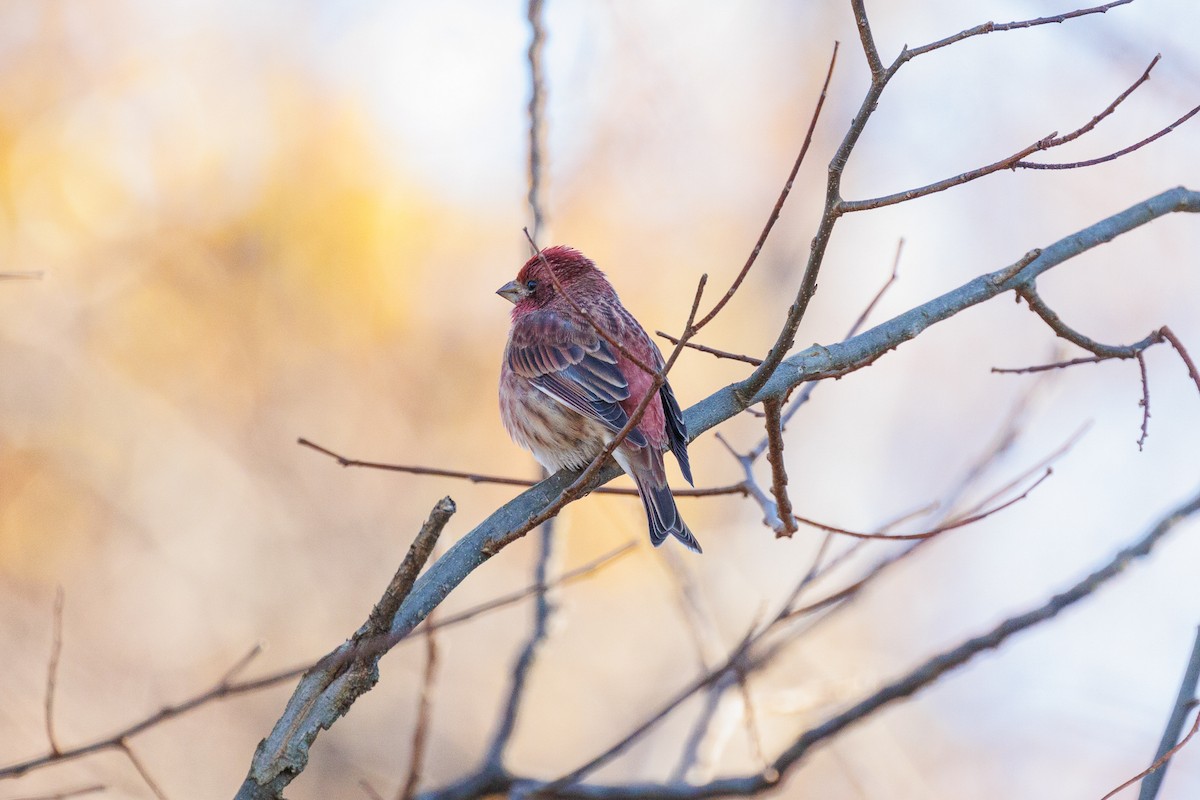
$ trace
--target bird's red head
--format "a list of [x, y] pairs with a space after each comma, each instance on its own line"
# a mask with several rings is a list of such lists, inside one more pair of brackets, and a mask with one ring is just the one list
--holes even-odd
[[556, 300], [562, 303], [554, 279], [579, 304], [597, 295], [608, 296], [613, 292], [610, 284], [593, 262], [577, 250], [567, 246], [555, 246], [546, 249], [529, 259], [518, 273], [516, 278], [496, 292], [515, 304], [514, 316], [554, 305]]

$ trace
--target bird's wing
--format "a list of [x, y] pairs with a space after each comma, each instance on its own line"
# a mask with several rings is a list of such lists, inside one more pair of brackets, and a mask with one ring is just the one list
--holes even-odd
[[[581, 414], [602, 424], [615, 434], [628, 422], [628, 415], [619, 403], [629, 397], [629, 384], [619, 369], [613, 349], [588, 325], [575, 323], [553, 312], [538, 311], [514, 320], [507, 351], [507, 364], [513, 372], [527, 379], [538, 389]], [[635, 428], [624, 440], [637, 448], [646, 446], [645, 437]]]

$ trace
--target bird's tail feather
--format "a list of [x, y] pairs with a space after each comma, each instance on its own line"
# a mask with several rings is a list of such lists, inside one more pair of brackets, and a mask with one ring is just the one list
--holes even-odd
[[639, 490], [647, 515], [652, 543], [657, 547], [665, 541], [668, 534], [672, 535], [691, 551], [698, 553], [702, 552], [701, 546], [682, 519], [670, 489], [664, 482], [661, 486], [650, 485], [650, 480], [637, 480]]

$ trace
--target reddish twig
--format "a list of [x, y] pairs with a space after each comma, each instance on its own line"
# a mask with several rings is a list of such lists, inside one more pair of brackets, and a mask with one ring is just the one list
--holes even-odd
[[1200, 682], [1200, 629], [1197, 629], [1196, 636], [1178, 693], [1157, 751], [1155, 760], [1149, 767], [1106, 794], [1101, 800], [1108, 800], [1129, 786], [1143, 780], [1139, 800], [1154, 800], [1163, 781], [1169, 760], [1191, 740], [1200, 728], [1200, 712], [1196, 717], [1190, 730], [1183, 738], [1179, 739], [1188, 713], [1200, 703], [1195, 696], [1197, 686]]
[[46, 795], [29, 796], [14, 798], [14, 800], [67, 800], [89, 794], [106, 791], [107, 787], [102, 784], [93, 784], [87, 786], [61, 791]]
[[776, 202], [747, 260], [725, 294], [704, 317], [694, 325], [697, 331], [704, 327], [715, 318], [735, 294], [753, 266], [782, 211], [811, 143], [827, 94], [836, 62], [839, 46], [836, 41], [822, 87], [800, 150]]
[[[66, 762], [98, 752], [122, 748], [122, 744], [143, 732], [217, 699], [263, 688], [293, 677], [305, 671], [306, 667], [265, 680], [252, 681], [239, 685], [232, 684], [233, 670], [228, 671], [215, 686], [178, 704], [164, 706], [157, 711], [107, 737], [103, 737], [86, 744], [49, 753], [26, 761], [0, 767], [0, 779], [18, 777], [31, 771], [52, 764]], [[251, 656], [240, 658], [237, 666], [246, 666]], [[257, 654], [261, 647], [257, 645], [251, 652]]]
[[[334, 459], [341, 466], [373, 469], [419, 475], [453, 478], [472, 482], [527, 487], [536, 484], [538, 480], [489, 475], [423, 466], [371, 461], [349, 458], [300, 436], [296, 443]], [[740, 484], [696, 489], [680, 489], [671, 491], [675, 497], [698, 498], [745, 493]], [[615, 487], [598, 487], [593, 493], [634, 497], [638, 496], [636, 489]]]
[[[120, 739], [129, 740], [141, 733], [210, 703], [266, 689], [297, 678], [320, 664], [319, 660], [261, 677], [235, 683], [235, 679], [262, 651], [262, 644], [257, 644], [229, 668], [214, 686], [176, 704], [165, 706], [113, 734], [79, 746], [45, 754], [27, 761], [0, 767], [0, 779], [17, 777], [40, 768], [116, 748]], [[422, 631], [439, 631], [471, 620], [485, 613], [514, 604], [535, 594], [538, 586], [532, 585], [477, 605], [460, 612], [425, 622]], [[630, 542], [561, 575], [551, 586], [562, 586], [590, 576], [637, 550], [636, 543]]]
[[1152, 70], [1161, 58], [1156, 55], [1142, 75], [1103, 110], [1082, 126], [1062, 136], [1052, 134], [997, 162], [921, 187], [867, 200], [845, 201], [840, 204], [840, 213], [848, 213], [887, 206], [929, 195], [970, 182], [1005, 169], [1029, 168], [1034, 169], [1062, 169], [1089, 166], [1111, 160], [1136, 150], [1165, 135], [1199, 111], [1199, 106], [1166, 128], [1143, 140], [1114, 154], [1090, 161], [1057, 165], [1024, 161], [1026, 157], [1034, 153], [1055, 148], [1079, 138], [1092, 130], [1104, 119], [1113, 113], [1132, 93], [1149, 79]]
[[[745, 354], [737, 354], [721, 350], [696, 343], [689, 342], [685, 344], [686, 347], [710, 354], [720, 359], [736, 360], [756, 366], [762, 363], [761, 359], [756, 358]], [[656, 331], [656, 335], [668, 340], [673, 344], [679, 344], [679, 339], [662, 331]]]
[[146, 785], [158, 800], [169, 800], [157, 782], [153, 779], [145, 765], [135, 753], [129, 743], [126, 739], [120, 739], [115, 746], [123, 753], [134, 767]]
[[[398, 800], [412, 800], [417, 794], [426, 753], [428, 736], [430, 727], [434, 682], [437, 670], [439, 657], [436, 636], [436, 626], [427, 626], [424, 632], [424, 638], [426, 645], [426, 657], [412, 741], [409, 768], [406, 779], [398, 795]], [[427, 619], [433, 622], [433, 613]]]
[[1174, 332], [1167, 325], [1159, 329], [1159, 333], [1165, 340], [1171, 344], [1183, 361], [1188, 371], [1189, 376], [1196, 386], [1198, 391], [1200, 391], [1200, 372], [1192, 358]]
[[51, 754], [61, 754], [62, 751], [58, 744], [54, 727], [54, 702], [56, 690], [57, 676], [63, 641], [63, 626], [64, 590], [60, 585], [56, 590], [55, 600], [53, 610], [53, 627], [51, 651], [48, 663], [45, 698], [44, 703], [45, 727]]
[[859, 539], [869, 539], [893, 541], [907, 541], [927, 539], [945, 532], [976, 523], [1023, 500], [1037, 487], [1052, 474], [1052, 468], [1047, 468], [1043, 474], [1028, 488], [1018, 496], [985, 511], [941, 525], [928, 531], [910, 534], [867, 533], [857, 532], [825, 524], [797, 515], [796, 519], [800, 522], [818, 529]]
[[798, 529], [796, 519], [793, 515], [791, 501], [787, 491], [788, 480], [783, 452], [781, 409], [781, 402], [777, 400], [768, 400], [762, 404], [766, 415], [765, 422], [768, 444], [767, 458], [772, 470], [772, 493], [775, 498], [777, 512], [782, 524], [782, 530], [777, 532], [778, 537], [791, 537]]
[[1063, 170], [1089, 167], [1114, 160], [1130, 153], [1134, 152], [1168, 134], [1200, 112], [1200, 106], [1196, 106], [1172, 123], [1140, 141], [1119, 150], [1104, 156], [1082, 161], [1066, 163], [1048, 163], [1022, 162], [1015, 164], [1014, 168], [1049, 170]]

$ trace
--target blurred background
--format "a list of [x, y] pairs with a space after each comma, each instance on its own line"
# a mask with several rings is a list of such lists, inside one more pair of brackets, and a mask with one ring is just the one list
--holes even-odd
[[[494, 396], [509, 307], [492, 293], [524, 262], [527, 26], [521, 2], [10, 0], [0, 3], [0, 270], [41, 270], [42, 280], [0, 283], [0, 763], [44, 753], [43, 699], [56, 587], [66, 593], [56, 719], [61, 744], [79, 744], [207, 687], [258, 640], [267, 646], [247, 676], [312, 661], [361, 625], [435, 500], [450, 493], [459, 505], [443, 548], [514, 494], [514, 488], [342, 468], [295, 443], [300, 435], [353, 457], [533, 478], [534, 463], [505, 436]], [[796, 155], [835, 39], [843, 45], [824, 115], [790, 203], [746, 286], [701, 341], [760, 356], [773, 340], [796, 286], [823, 198], [825, 167], [869, 80], [847, 3], [548, 2], [546, 242], [571, 243], [595, 259], [648, 330], [679, 331], [701, 272], [715, 301], [742, 264]], [[1088, 432], [1031, 498], [979, 524], [938, 539], [808, 636], [751, 686], [768, 752], [913, 665], [1076, 581], [1197, 487], [1200, 399], [1172, 351], [1150, 351], [1151, 435], [1139, 453], [1140, 381], [1133, 361], [1078, 367], [1040, 383], [1017, 442], [976, 491], [981, 496], [1047, 455], [1090, 419]], [[1093, 599], [1009, 643], [813, 753], [779, 795], [802, 798], [1098, 797], [1150, 763], [1200, 619], [1200, 531], [1193, 522]], [[977, 38], [909, 63], [891, 85], [852, 158], [843, 189], [852, 200], [891, 193], [992, 162], [1051, 132], [1074, 130], [1100, 111], [1162, 53], [1152, 80], [1092, 133], [1041, 160], [1072, 161], [1106, 154], [1151, 134], [1200, 102], [1200, 6], [1188, 0], [1159, 0], [1057, 25]], [[1034, 378], [989, 373], [1055, 359], [1055, 337], [1029, 310], [1002, 298], [946, 321], [868, 369], [820, 387], [786, 432], [792, 495], [800, 514], [864, 530], [945, 495], [986, 448]], [[845, 218], [837, 228], [799, 344], [836, 342], [887, 277], [901, 236], [900, 278], [873, 316], [878, 322], [1174, 185], [1200, 189], [1200, 122], [1194, 121], [1126, 158], [1081, 171], [1006, 173], [907, 204]], [[649, 548], [637, 499], [593, 495], [561, 515], [564, 569], [635, 540], [637, 552], [561, 594], [562, 610], [535, 670], [509, 763], [522, 773], [552, 778], [592, 756], [701, 671], [667, 553]], [[1067, 323], [1105, 342], [1127, 343], [1166, 323], [1200, 356], [1200, 225], [1175, 214], [1054, 269], [1038, 285]], [[727, 648], [806, 571], [820, 534], [776, 540], [750, 500], [680, 500], [706, 555], [680, 558], [720, 647]], [[441, 785], [474, 768], [490, 735], [532, 611], [520, 604], [443, 634], [425, 786]], [[312, 764], [288, 793], [296, 798], [361, 797], [361, 778], [390, 795], [406, 771], [423, 648], [404, 644], [382, 662], [383, 682], [315, 745]], [[136, 738], [133, 747], [170, 798], [231, 796], [292, 689], [292, 683], [208, 706]], [[1069, 2], [872, 3], [872, 20], [885, 64], [899, 51], [978, 24], [1068, 11]], [[0, 799], [102, 782], [112, 797], [152, 796], [123, 755], [108, 753], [0, 783]], [[655, 781], [668, 775], [697, 708], [690, 705], [598, 778]], [[528, 584], [536, 546], [531, 536], [483, 566], [443, 606], [454, 611]], [[696, 353], [683, 356], [671, 380], [684, 407], [746, 374], [745, 366]], [[692, 447], [698, 487], [740, 481], [739, 465], [706, 433]], [[1174, 760], [1162, 798], [1200, 795], [1200, 750]], [[756, 769], [754, 752], [736, 726], [720, 754], [719, 774]], [[721, 428], [734, 447], [749, 449], [762, 426], [748, 415]]]

